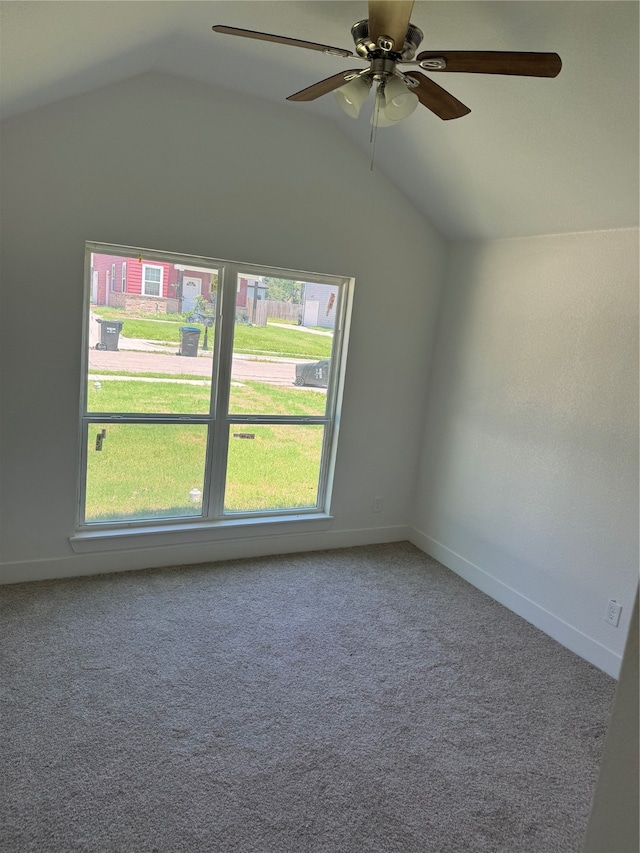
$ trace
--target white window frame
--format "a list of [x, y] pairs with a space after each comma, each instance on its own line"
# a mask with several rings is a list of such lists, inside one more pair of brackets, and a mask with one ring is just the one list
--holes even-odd
[[[216, 328], [210, 412], [205, 415], [130, 414], [118, 412], [87, 412], [88, 361], [88, 318], [83, 332], [83, 362], [80, 407], [79, 475], [76, 534], [69, 539], [73, 549], [79, 551], [125, 547], [123, 539], [130, 543], [132, 537], [142, 537], [139, 544], [163, 544], [167, 535], [183, 531], [191, 541], [201, 535], [215, 539], [241, 535], [248, 525], [278, 524], [298, 532], [317, 528], [314, 523], [330, 521], [332, 484], [335, 464], [354, 283], [352, 278], [259, 266], [228, 261], [98, 243], [87, 243], [85, 266], [85, 318], [89, 317], [91, 253], [137, 257], [142, 254], [146, 259], [206, 268], [218, 273], [218, 298], [216, 302]], [[232, 371], [235, 307], [238, 280], [241, 275], [277, 277], [338, 286], [338, 294], [332, 354], [332, 370], [327, 392], [327, 403], [324, 414], [315, 416], [231, 414], [228, 410]], [[201, 515], [175, 518], [159, 518], [131, 521], [85, 522], [85, 509], [88, 434], [91, 424], [153, 423], [207, 424], [209, 434]], [[229, 433], [246, 423], [261, 424], [323, 425], [324, 434], [316, 505], [311, 507], [226, 513], [223, 508]]]
[[[141, 291], [142, 295], [155, 297], [156, 298], [162, 298], [163, 294], [164, 272], [164, 267], [160, 265], [142, 263], [142, 284]], [[153, 293], [147, 293], [146, 290], [147, 285], [146, 272], [149, 269], [160, 269], [160, 278], [159, 282], [153, 282], [154, 285], [158, 283], [159, 291], [157, 294]]]
[[123, 260], [121, 273], [122, 277], [121, 281], [122, 283], [122, 293], [126, 292], [127, 272], [127, 262]]

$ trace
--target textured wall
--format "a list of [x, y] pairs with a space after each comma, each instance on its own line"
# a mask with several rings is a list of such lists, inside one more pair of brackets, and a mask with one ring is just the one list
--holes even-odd
[[600, 773], [583, 847], [583, 853], [637, 853], [639, 847], [639, 776], [638, 772], [639, 738], [638, 726], [639, 712], [639, 636], [638, 599], [636, 595], [631, 624], [600, 768]]
[[[439, 558], [483, 582], [491, 593], [534, 616], [545, 630], [592, 641], [592, 660], [600, 648], [621, 655], [638, 577], [638, 231], [626, 230], [451, 246], [438, 333], [414, 523], [429, 549], [437, 549]], [[602, 617], [610, 597], [624, 604], [620, 629], [614, 629]]]
[[[77, 464], [84, 241], [94, 240], [350, 276], [357, 280], [333, 502], [334, 521], [330, 534], [292, 539], [291, 549], [393, 538], [407, 522], [424, 412], [426, 374], [444, 261], [443, 243], [398, 193], [325, 122], [287, 105], [266, 104], [171, 77], [145, 75], [8, 120], [3, 127], [3, 420], [2, 560], [11, 564], [11, 578], [195, 560], [287, 549], [287, 538], [253, 544], [250, 535], [225, 546], [134, 551], [115, 560], [73, 555], [68, 539], [74, 530]], [[385, 237], [382, 243], [370, 215], [385, 200]], [[384, 496], [384, 512], [372, 514], [372, 499]]]

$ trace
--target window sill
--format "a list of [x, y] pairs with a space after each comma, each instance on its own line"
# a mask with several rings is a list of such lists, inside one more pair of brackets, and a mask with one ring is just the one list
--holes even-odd
[[69, 538], [70, 545], [75, 553], [85, 553], [160, 547], [179, 544], [192, 544], [295, 533], [296, 534], [328, 529], [333, 521], [333, 516], [323, 513], [279, 516], [250, 519], [226, 519], [214, 522], [200, 522], [145, 526], [111, 529], [84, 530]]

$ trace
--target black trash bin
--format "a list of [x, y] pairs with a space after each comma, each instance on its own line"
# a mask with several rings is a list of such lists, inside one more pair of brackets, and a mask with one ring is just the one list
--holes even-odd
[[295, 372], [296, 376], [294, 384], [298, 386], [310, 386], [327, 388], [328, 384], [330, 365], [330, 360], [326, 359], [317, 362], [297, 364], [295, 367]]
[[98, 319], [97, 320], [101, 327], [101, 338], [95, 347], [98, 350], [118, 351], [119, 336], [123, 326], [123, 321], [118, 321]]
[[199, 338], [201, 331], [198, 327], [190, 326], [180, 327], [181, 337], [181, 347], [179, 355], [183, 356], [196, 357], [198, 353]]

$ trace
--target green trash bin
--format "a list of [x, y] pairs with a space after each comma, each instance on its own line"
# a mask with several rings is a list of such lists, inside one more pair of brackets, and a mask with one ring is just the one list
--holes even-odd
[[118, 351], [119, 336], [123, 326], [123, 321], [115, 321], [111, 320], [97, 319], [97, 321], [100, 325], [101, 337], [100, 341], [96, 344], [95, 349], [100, 350]]
[[201, 331], [198, 327], [190, 326], [180, 326], [181, 338], [181, 348], [179, 354], [180, 356], [196, 357], [198, 353], [199, 338]]

